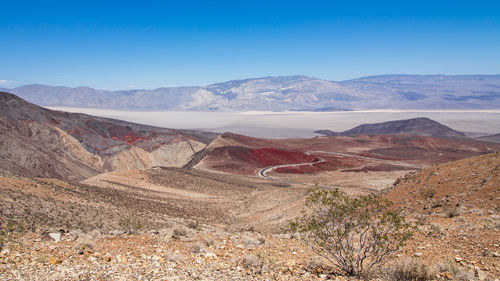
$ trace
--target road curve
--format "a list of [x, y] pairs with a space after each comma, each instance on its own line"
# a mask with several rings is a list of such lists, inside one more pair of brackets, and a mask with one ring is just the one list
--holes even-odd
[[[277, 168], [288, 167], [295, 167], [299, 166], [312, 165], [320, 163], [327, 161], [326, 160], [318, 156], [318, 160], [313, 162], [304, 163], [286, 164], [276, 165], [263, 168], [258, 171], [258, 175], [263, 178], [270, 180], [283, 182], [283, 183], [304, 185], [307, 186], [313, 186], [316, 184], [301, 183], [289, 181], [283, 179], [275, 178], [268, 176], [267, 173]], [[416, 165], [403, 162], [382, 159], [362, 156], [351, 154], [337, 152], [319, 151], [309, 151], [304, 153], [308, 155], [315, 154], [330, 154], [342, 156], [346, 157], [350, 157], [379, 162], [409, 167], [416, 169], [422, 168], [422, 165]], [[366, 191], [373, 192], [374, 190], [367, 188], [358, 188]], [[330, 186], [325, 186], [319, 185], [319, 187], [326, 188], [333, 188]]]
[[281, 179], [272, 178], [267, 175], [267, 173], [277, 168], [288, 167], [293, 167], [311, 165], [318, 164], [326, 161], [322, 158], [318, 156], [318, 160], [313, 162], [304, 163], [286, 164], [276, 165], [264, 168], [259, 170], [258, 173], [259, 176], [270, 180], [275, 180], [288, 183], [292, 183], [297, 184], [293, 182], [289, 182]]

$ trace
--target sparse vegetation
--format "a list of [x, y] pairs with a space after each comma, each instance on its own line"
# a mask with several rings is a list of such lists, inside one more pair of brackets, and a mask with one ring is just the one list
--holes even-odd
[[74, 248], [74, 249], [77, 254], [82, 255], [86, 253], [86, 252], [90, 252], [93, 248], [93, 246], [91, 242], [87, 239], [83, 238], [79, 238], [77, 241], [77, 243]]
[[458, 207], [451, 207], [453, 208], [448, 208], [445, 212], [446, 217], [451, 218], [456, 217], [460, 215], [460, 211]]
[[319, 274], [325, 271], [325, 266], [320, 257], [311, 257], [303, 264], [304, 268], [309, 272], [316, 274]]
[[431, 226], [430, 227], [433, 232], [437, 234], [441, 234], [442, 230], [441, 225], [437, 223], [433, 223], [429, 225]]
[[455, 262], [451, 259], [447, 259], [446, 261], [439, 262], [437, 265], [438, 268], [440, 272], [448, 272], [454, 275], [456, 275], [460, 273], [461, 271], [460, 269]]
[[176, 239], [180, 239], [178, 238], [183, 237], [187, 236], [189, 231], [188, 230], [185, 226], [177, 226], [173, 231], [172, 237]]
[[7, 219], [3, 218], [3, 220], [0, 216], [0, 250], [2, 250], [5, 244], [9, 242], [13, 242], [17, 240], [17, 238], [27, 230], [26, 226], [24, 222], [20, 220]]
[[191, 221], [187, 224], [187, 228], [188, 227], [191, 229], [199, 230], [201, 226], [198, 220], [194, 220], [196, 221]]
[[204, 247], [202, 243], [201, 242], [197, 242], [191, 246], [191, 252], [195, 254], [197, 254], [203, 251], [204, 249]]
[[397, 262], [394, 266], [390, 267], [387, 273], [387, 279], [397, 281], [424, 281], [436, 279], [436, 270], [423, 261], [416, 259], [407, 258]]
[[368, 195], [352, 198], [339, 192], [338, 189], [332, 190], [327, 190], [316, 187], [309, 190], [306, 203], [311, 212], [291, 223], [290, 227], [292, 231], [300, 233], [300, 238], [310, 245], [313, 251], [329, 260], [335, 268], [347, 275], [356, 276], [364, 275], [372, 269], [382, 264], [388, 255], [398, 250], [412, 235], [411, 228], [398, 213], [388, 209], [392, 203], [378, 196]]
[[420, 194], [426, 199], [429, 199], [435, 196], [436, 192], [436, 190], [432, 188], [423, 188], [420, 190]]
[[265, 266], [266, 262], [262, 256], [252, 255], [246, 255], [242, 257], [240, 261], [240, 265], [244, 268], [251, 271], [253, 275], [260, 274]]
[[130, 217], [120, 220], [119, 225], [122, 230], [126, 233], [128, 234], [132, 234], [136, 233], [142, 229], [143, 227], [143, 225], [140, 219], [133, 217]]

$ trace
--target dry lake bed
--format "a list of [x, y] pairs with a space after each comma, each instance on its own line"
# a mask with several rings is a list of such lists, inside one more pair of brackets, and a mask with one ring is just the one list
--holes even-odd
[[256, 137], [277, 138], [312, 137], [318, 135], [312, 132], [321, 129], [326, 129], [334, 131], [343, 131], [364, 123], [372, 123], [420, 117], [427, 117], [460, 131], [481, 134], [495, 134], [500, 133], [500, 110], [454, 110], [440, 111], [430, 110], [426, 111], [416, 110], [381, 110], [359, 111], [329, 112], [210, 112], [188, 111], [132, 111], [86, 108], [56, 107], [48, 107], [49, 109], [83, 113], [98, 116], [118, 119], [138, 123], [176, 129], [202, 129], [217, 132], [232, 132]]

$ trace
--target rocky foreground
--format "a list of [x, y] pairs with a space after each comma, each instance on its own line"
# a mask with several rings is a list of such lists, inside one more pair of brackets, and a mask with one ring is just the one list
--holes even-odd
[[[15, 242], [10, 242], [0, 254], [0, 279], [7, 280], [181, 280], [318, 280], [330, 278], [328, 268], [302, 244], [286, 235], [264, 235], [248, 232], [233, 234], [220, 230], [192, 225], [191, 228], [182, 225], [147, 233], [127, 235], [117, 231], [107, 234], [102, 234], [97, 230], [87, 234], [77, 231], [66, 233], [56, 232], [45, 235], [33, 234], [25, 235]], [[339, 280], [345, 280], [341, 277], [333, 277]]]
[[[191, 224], [186, 225], [179, 224], [158, 231], [154, 230], [137, 234], [128, 234], [117, 230], [104, 234], [97, 230], [87, 233], [79, 231], [63, 231], [42, 234], [30, 233], [18, 237], [12, 236], [4, 242], [4, 247], [0, 254], [0, 279], [5, 280], [359, 280], [339, 275], [328, 265], [327, 261], [314, 254], [307, 246], [288, 234], [263, 234], [252, 232], [231, 232], [216, 227]], [[431, 264], [426, 261], [433, 258], [433, 252], [443, 251], [441, 243], [432, 244], [427, 238], [422, 239], [429, 231], [429, 227], [421, 227], [417, 234], [417, 241], [413, 241], [403, 250], [390, 258], [388, 263], [380, 270], [365, 279], [374, 280], [400, 280], [401, 275], [408, 272], [425, 279], [403, 279], [407, 280], [498, 280], [499, 265], [490, 262], [472, 261], [469, 257], [456, 257]], [[489, 256], [493, 262], [500, 260], [500, 248], [497, 243], [491, 249]]]

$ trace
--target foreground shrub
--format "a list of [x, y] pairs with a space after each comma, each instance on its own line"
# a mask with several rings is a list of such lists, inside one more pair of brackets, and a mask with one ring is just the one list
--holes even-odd
[[308, 191], [306, 205], [310, 208], [310, 212], [306, 213], [300, 218], [291, 223], [290, 227], [291, 231], [298, 232], [302, 240], [310, 246], [314, 252], [330, 261], [333, 266], [345, 274], [355, 276], [361, 276], [376, 267], [380, 266], [388, 255], [398, 250], [411, 236], [411, 231], [409, 226], [397, 212], [389, 210], [391, 202], [378, 196], [370, 195], [352, 198], [339, 192], [338, 189], [332, 190], [327, 190], [316, 187]]

